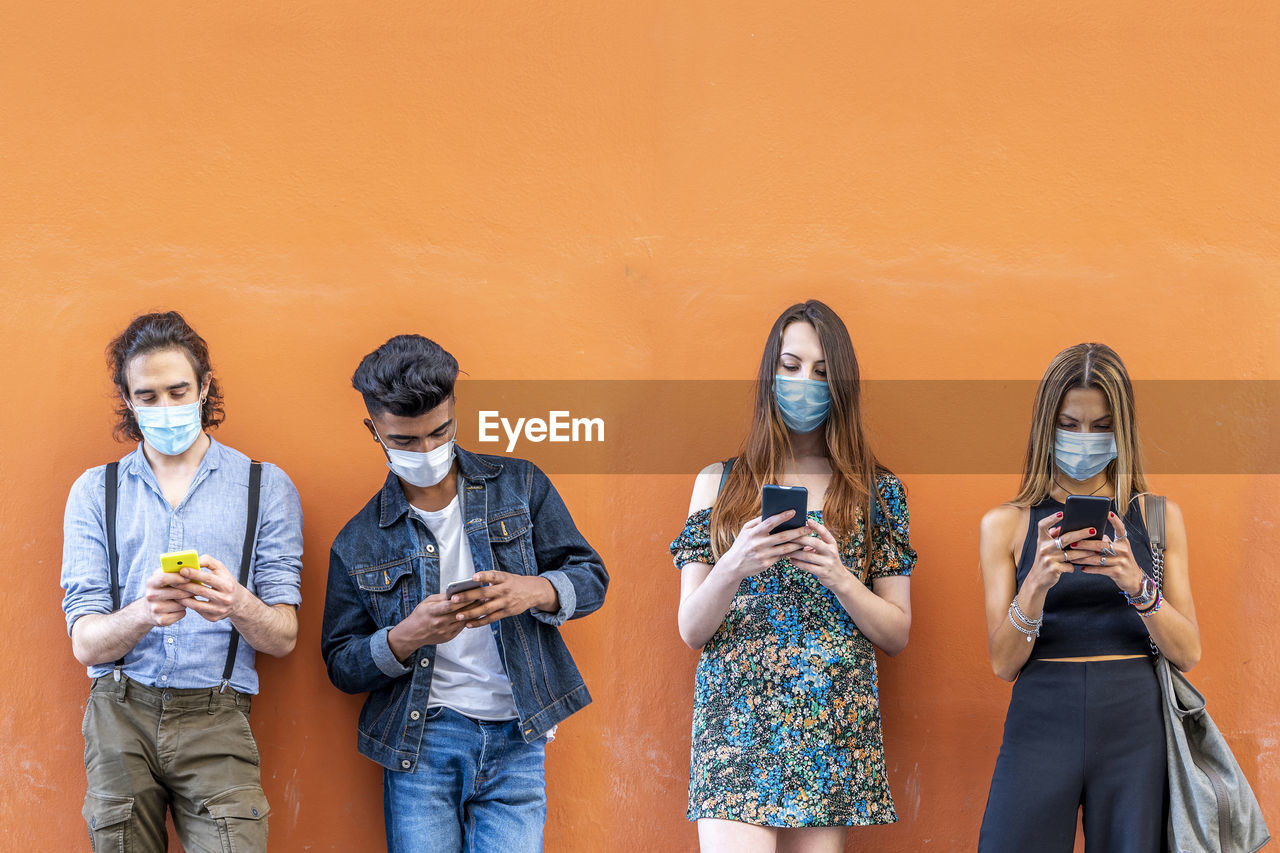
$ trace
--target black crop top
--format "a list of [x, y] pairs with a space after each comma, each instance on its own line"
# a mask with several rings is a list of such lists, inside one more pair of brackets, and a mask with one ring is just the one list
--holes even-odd
[[[1042, 625], [1030, 657], [1036, 659], [1150, 653], [1149, 636], [1142, 618], [1127, 601], [1111, 578], [1077, 571], [1063, 574], [1046, 596]], [[1134, 497], [1123, 520], [1129, 535], [1129, 543], [1136, 562], [1147, 575], [1154, 575], [1148, 535], [1139, 506], [1139, 500]], [[1037, 541], [1037, 524], [1048, 515], [1063, 510], [1063, 504], [1050, 498], [1030, 508], [1028, 529], [1016, 573], [1019, 588], [1028, 574], [1035, 557]], [[1105, 534], [1112, 536], [1114, 531], [1108, 529]], [[1113, 498], [1112, 511], [1117, 511]]]

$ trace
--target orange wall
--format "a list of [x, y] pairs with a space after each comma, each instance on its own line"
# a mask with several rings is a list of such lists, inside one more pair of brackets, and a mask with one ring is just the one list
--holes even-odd
[[[5, 629], [0, 635], [0, 848], [59, 851], [83, 847], [80, 713], [88, 687], [63, 631], [58, 583], [64, 496], [78, 472], [124, 452], [112, 442], [103, 346], [138, 311], [176, 307], [210, 340], [230, 413], [219, 439], [286, 468], [301, 492], [307, 525], [300, 649], [289, 659], [262, 663], [264, 691], [254, 709], [276, 851], [376, 849], [381, 837], [380, 774], [354, 751], [355, 699], [328, 686], [317, 648], [328, 543], [384, 474], [348, 379], [358, 357], [395, 332], [420, 331], [444, 342], [473, 378], [749, 378], [769, 323], [785, 304], [811, 295], [828, 301], [847, 321], [870, 379], [1035, 379], [1056, 350], [1085, 339], [1110, 342], [1143, 379], [1280, 379], [1280, 156], [1277, 152], [1280, 7], [1262, 2], [1147, 3], [867, 2], [709, 2], [491, 3], [76, 4], [20, 1], [0, 6], [0, 463]], [[615, 577], [605, 610], [564, 630], [597, 701], [565, 725], [549, 752], [549, 851], [693, 850], [696, 832], [683, 819], [694, 658], [674, 631], [678, 579], [665, 550], [684, 519], [692, 471], [683, 476], [561, 475], [556, 483]], [[1011, 495], [1017, 477], [907, 474], [918, 565], [911, 646], [882, 667], [882, 704], [898, 826], [853, 832], [850, 848], [969, 850], [976, 836], [1009, 690], [987, 666], [975, 541], [980, 512]], [[1275, 823], [1280, 820], [1280, 644], [1277, 636], [1280, 477], [1274, 474], [1156, 477], [1186, 511], [1206, 657], [1194, 675]]]

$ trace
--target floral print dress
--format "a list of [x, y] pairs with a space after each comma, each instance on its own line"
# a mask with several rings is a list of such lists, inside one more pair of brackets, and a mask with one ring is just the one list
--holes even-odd
[[[890, 824], [897, 819], [886, 775], [881, 732], [875, 650], [830, 590], [784, 559], [760, 574], [743, 581], [720, 627], [702, 649], [696, 672], [688, 819], [715, 818], [778, 827]], [[875, 512], [871, 539], [872, 555], [868, 584], [876, 578], [910, 574], [917, 558], [909, 543], [908, 512], [901, 482], [885, 473], [876, 482], [888, 513]], [[691, 562], [713, 565], [709, 533], [710, 508], [693, 514], [670, 547], [678, 569]], [[859, 572], [867, 545], [862, 524], [839, 545], [843, 564]], [[821, 512], [811, 511], [808, 517], [821, 522]]]

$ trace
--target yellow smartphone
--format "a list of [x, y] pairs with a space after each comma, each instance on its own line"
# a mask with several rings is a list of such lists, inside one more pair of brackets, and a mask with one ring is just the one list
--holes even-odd
[[161, 555], [161, 567], [164, 572], [177, 573], [183, 568], [199, 569], [199, 556], [196, 550], [187, 550], [183, 551], [172, 552]]

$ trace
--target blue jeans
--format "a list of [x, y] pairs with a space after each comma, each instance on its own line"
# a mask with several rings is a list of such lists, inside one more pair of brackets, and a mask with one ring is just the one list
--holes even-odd
[[412, 772], [384, 771], [384, 809], [388, 853], [489, 853], [541, 853], [546, 812], [544, 761], [545, 737], [525, 744], [518, 721], [486, 722], [472, 719], [439, 705], [428, 710], [420, 760]]

